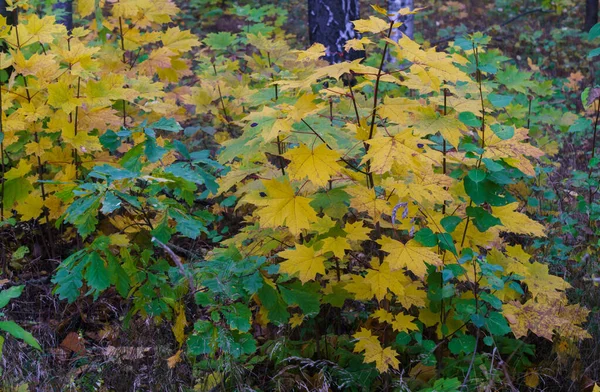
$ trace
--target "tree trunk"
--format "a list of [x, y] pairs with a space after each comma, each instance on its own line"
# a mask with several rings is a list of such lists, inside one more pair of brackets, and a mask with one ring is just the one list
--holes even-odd
[[[412, 39], [413, 39], [414, 35], [414, 15], [410, 15], [406, 16], [398, 16], [397, 20], [403, 23], [403, 25], [393, 30], [391, 38], [392, 39], [397, 42], [403, 34]], [[397, 14], [401, 9], [405, 8], [414, 9], [414, 0], [388, 0], [388, 14]]]
[[597, 0], [586, 0], [586, 6], [585, 21], [584, 30], [589, 31], [594, 25], [598, 23], [599, 1]]
[[63, 24], [70, 33], [73, 28], [73, 0], [62, 0], [56, 2], [53, 6], [53, 10], [57, 13], [56, 18], [57, 23]]
[[[398, 43], [403, 34], [412, 39], [414, 36], [414, 15], [402, 16], [398, 15], [398, 12], [404, 8], [409, 8], [412, 10], [414, 7], [414, 0], [388, 0], [388, 15], [396, 15], [398, 16], [390, 16], [398, 21], [402, 22], [402, 25], [392, 30], [391, 39]], [[396, 64], [396, 58], [393, 54], [393, 51], [389, 50], [386, 57], [387, 64]]]
[[317, 42], [323, 44], [327, 49], [325, 59], [331, 63], [336, 63], [348, 60], [354, 60], [358, 58], [364, 57], [364, 52], [351, 50], [347, 53], [344, 49], [344, 45], [348, 39], [358, 38], [351, 21], [359, 19], [359, 4], [358, 0], [308, 0], [308, 7], [309, 37], [311, 44]]
[[0, 0], [0, 15], [6, 17], [4, 18], [8, 18], [9, 14], [8, 16], [7, 5], [6, 0]]
[[14, 21], [15, 11], [11, 12], [7, 10], [7, 4], [6, 0], [0, 0], [0, 15], [5, 17], [7, 20], [7, 24], [12, 25], [14, 25]]

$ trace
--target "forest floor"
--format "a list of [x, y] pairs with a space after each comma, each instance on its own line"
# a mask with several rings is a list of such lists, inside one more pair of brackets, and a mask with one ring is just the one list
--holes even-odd
[[[167, 361], [176, 345], [169, 324], [158, 325], [135, 317], [127, 328], [123, 328], [123, 319], [128, 307], [117, 294], [109, 290], [96, 301], [87, 297], [69, 305], [56, 299], [50, 279], [61, 257], [51, 259], [44, 257], [35, 237], [27, 235], [34, 228], [20, 227], [21, 233], [11, 241], [25, 241], [28, 237], [33, 251], [23, 265], [15, 264], [2, 266], [10, 279], [27, 285], [23, 294], [6, 309], [7, 316], [31, 331], [43, 347], [52, 347], [41, 354], [22, 350], [20, 344], [6, 340], [1, 361], [5, 376], [33, 386], [38, 390], [179, 390], [177, 386], [194, 386], [192, 365], [169, 368]], [[534, 6], [501, 10], [477, 0], [462, 1], [425, 1], [427, 7], [415, 22], [416, 38], [444, 47], [457, 32], [485, 31], [492, 35], [494, 45], [516, 61], [518, 68], [529, 69], [532, 62], [550, 77], [561, 78], [576, 85], [576, 92], [594, 84], [594, 64], [590, 60], [582, 62], [588, 47], [579, 33], [583, 20], [583, 1], [558, 14]], [[560, 150], [548, 164], [558, 166], [546, 183], [557, 192], [564, 208], [573, 208], [574, 198], [569, 183], [562, 180], [573, 170], [585, 170], [587, 162], [582, 152], [590, 149], [591, 138], [579, 139], [569, 135], [560, 137]], [[567, 382], [574, 366], [583, 367], [585, 378], [600, 380], [600, 314], [592, 311], [588, 327], [594, 338], [581, 345], [580, 360], [569, 364], [548, 364], [548, 368], [560, 365], [563, 379], [557, 379], [555, 386]], [[572, 260], [566, 257], [566, 266], [554, 266], [554, 272], [563, 275], [576, 289], [575, 300], [591, 309], [600, 307], [600, 291], [584, 279], [591, 273], [571, 266]], [[202, 34], [215, 31], [237, 31], [240, 27], [238, 21], [227, 16], [205, 21], [201, 15], [187, 13], [180, 22]], [[297, 36], [297, 47], [308, 46], [305, 1], [282, 2], [289, 13], [288, 32]], [[566, 95], [564, 105], [575, 110], [583, 109], [578, 94]], [[588, 234], [582, 229], [579, 236], [563, 235], [565, 243], [586, 243]], [[575, 226], [587, 227], [587, 217], [581, 213]], [[185, 14], [190, 3], [180, 1]], [[189, 26], [196, 19], [205, 24], [197, 26]], [[597, 268], [596, 256], [592, 254], [593, 262], [591, 268]], [[363, 11], [367, 8], [364, 0]]]

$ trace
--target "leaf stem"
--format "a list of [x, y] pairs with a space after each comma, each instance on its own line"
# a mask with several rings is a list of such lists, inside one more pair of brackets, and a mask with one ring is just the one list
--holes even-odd
[[[313, 134], [319, 138], [325, 145], [328, 149], [333, 151], [333, 148], [317, 133], [315, 129], [311, 126], [303, 119], [301, 121], [311, 130]], [[344, 158], [340, 156], [340, 160], [347, 164], [349, 167], [358, 172], [367, 175], [368, 173], [360, 169], [354, 165]]]
[[[367, 141], [372, 139], [374, 131], [375, 125], [375, 120], [377, 112], [377, 107], [379, 91], [380, 80], [383, 72], [383, 68], [385, 63], [385, 59], [389, 45], [390, 44], [386, 41], [383, 51], [381, 60], [379, 68], [377, 73], [374, 90], [373, 104], [371, 118], [371, 122], [370, 126], [369, 135]], [[373, 175], [370, 169], [370, 160], [367, 160], [366, 164], [367, 172], [367, 185], [370, 190], [374, 187]], [[390, 37], [393, 30], [394, 21], [392, 21], [387, 34], [387, 38]], [[366, 143], [365, 152], [368, 153], [369, 149], [368, 143]]]

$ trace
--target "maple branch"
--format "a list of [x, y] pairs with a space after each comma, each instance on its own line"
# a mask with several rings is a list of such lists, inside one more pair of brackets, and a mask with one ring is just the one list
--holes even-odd
[[[447, 171], [447, 161], [446, 157], [447, 153], [447, 147], [446, 140], [447, 139], [443, 138], [443, 155], [442, 166], [443, 174], [446, 175]], [[445, 117], [447, 114], [447, 99], [448, 89], [444, 87], [444, 104], [443, 113]], [[446, 213], [446, 206], [445, 201], [442, 207], [442, 214], [445, 215]]]
[[[318, 134], [314, 128], [307, 123], [304, 119], [300, 120], [311, 130], [313, 134], [319, 138], [325, 145], [328, 149], [333, 151], [333, 148]], [[368, 173], [360, 169], [349, 162], [349, 161], [342, 157], [340, 157], [340, 161], [341, 160], [354, 170], [362, 174], [363, 174], [367, 175]]]
[[285, 171], [284, 164], [285, 162], [283, 157], [282, 156], [283, 153], [282, 142], [279, 135], [277, 135], [277, 146], [279, 155], [279, 159], [280, 169], [283, 175], [285, 176]]
[[356, 101], [352, 87], [352, 86], [349, 82], [348, 86], [353, 104], [354, 109], [356, 117], [357, 125], [359, 128], [360, 126], [360, 117]]
[[[537, 8], [528, 10], [509, 19], [498, 25], [501, 27], [504, 27], [525, 16], [536, 13], [540, 13], [544, 14], [546, 13], [550, 13], [553, 11], [547, 11], [541, 8]], [[443, 43], [456, 39], [457, 35], [450, 35], [452, 36], [447, 36], [431, 42], [430, 44], [432, 47], [437, 45]], [[476, 30], [474, 29], [467, 32], [466, 34], [471, 34], [479, 32], [485, 32], [490, 30], [494, 26], [490, 26], [482, 30]]]
[[[376, 114], [377, 112], [377, 106], [379, 90], [380, 79], [382, 74], [389, 43], [386, 41], [383, 51], [381, 60], [379, 68], [377, 73], [374, 91], [372, 114], [368, 140], [372, 139], [374, 131]], [[370, 160], [367, 160], [366, 164], [368, 175], [367, 173], [368, 184], [367, 184], [370, 189], [374, 187], [373, 175], [370, 169]], [[392, 21], [389, 28], [387, 36], [388, 40], [389, 39], [393, 30], [394, 22]], [[369, 145], [365, 142], [365, 152], [368, 153], [369, 149]]]
[[[485, 144], [485, 115], [486, 115], [482, 89], [482, 75], [481, 71], [479, 67], [479, 56], [477, 48], [473, 42], [473, 50], [475, 55], [476, 67], [476, 76], [479, 89], [480, 98], [482, 109], [482, 118], [481, 133], [482, 131], [481, 140], [481, 147], [482, 151], [476, 166], [478, 170], [481, 164], [484, 152]], [[470, 216], [467, 216], [467, 218], [461, 242], [461, 248], [463, 247], [466, 236], [467, 231], [470, 223]], [[469, 207], [471, 207], [473, 203], [472, 197], [469, 203]]]
[[187, 273], [182, 262], [182, 259], [177, 255], [174, 252], [171, 248], [153, 236], [151, 241], [159, 245], [170, 257], [179, 269], [183, 276], [187, 277], [190, 290], [190, 294], [195, 292], [195, 285], [194, 280], [191, 274]]
[[462, 384], [460, 388], [458, 389], [463, 389], [466, 385], [470, 376], [471, 371], [472, 371], [477, 351], [480, 334], [480, 330], [481, 329], [477, 328], [477, 334], [476, 338], [475, 345], [469, 366], [469, 367], [466, 374]]
[[[4, 221], [4, 205], [5, 183], [4, 176], [5, 172], [4, 155], [4, 145], [3, 140], [0, 144], [0, 163], [1, 177], [2, 181], [0, 187], [0, 219]], [[2, 96], [1, 81], [0, 84], [0, 134], [4, 135], [3, 126], [3, 113]]]
[[[79, 106], [75, 106], [74, 127], [74, 135], [77, 136], [78, 132], [78, 120]], [[73, 148], [74, 159], [75, 169], [75, 178], [78, 179], [78, 173], [77, 173], [79, 165], [78, 160], [79, 162], [77, 149]], [[78, 81], [76, 98], [79, 99], [80, 97], [81, 77], [78, 77]]]

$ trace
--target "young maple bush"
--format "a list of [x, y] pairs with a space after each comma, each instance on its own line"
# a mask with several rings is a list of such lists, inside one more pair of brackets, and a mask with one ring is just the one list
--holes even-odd
[[59, 298], [74, 302], [82, 293], [98, 295], [112, 286], [124, 297], [133, 297], [132, 312], [148, 316], [178, 315], [177, 338], [183, 344], [183, 329], [186, 322], [181, 300], [188, 287], [189, 273], [168, 256], [168, 244], [173, 236], [192, 238], [214, 236], [211, 226], [216, 218], [200, 208], [208, 193], [218, 191], [213, 173], [221, 166], [210, 159], [207, 151], [190, 152], [176, 137], [167, 137], [183, 130], [176, 120], [185, 120], [185, 112], [179, 97], [187, 90], [177, 85], [180, 79], [191, 74], [189, 61], [185, 56], [201, 42], [188, 31], [166, 25], [179, 10], [171, 0], [145, 1], [126, 0], [112, 3], [78, 1], [78, 18], [82, 25], [69, 32], [51, 16], [40, 17], [28, 11], [28, 1], [17, 1], [10, 7], [16, 17], [15, 26], [7, 25], [4, 17], [0, 18], [0, 38], [8, 49], [1, 57], [0, 67], [3, 71], [0, 89], [2, 175], [4, 179], [0, 192], [3, 227], [32, 220], [43, 226], [36, 234], [48, 256], [64, 256], [63, 248], [77, 247], [60, 265], [53, 279]]
[[[232, 118], [244, 128], [240, 137], [224, 141], [219, 161], [231, 169], [219, 182], [221, 195], [238, 197], [237, 208], [246, 225], [214, 252], [198, 278], [207, 290], [197, 295], [197, 303], [212, 312], [212, 320], [198, 320], [188, 346], [191, 354], [228, 353], [235, 357], [253, 354], [257, 343], [248, 331], [276, 326], [258, 351], [274, 360], [325, 359], [332, 374], [344, 368], [344, 387], [356, 387], [386, 382], [385, 373], [409, 374], [406, 380], [414, 387], [423, 386], [436, 372], [447, 379], [437, 386], [512, 384], [510, 376], [526, 369], [534, 347], [518, 342], [530, 333], [549, 339], [578, 340], [589, 336], [579, 325], [586, 320], [587, 311], [577, 305], [569, 305], [565, 292], [570, 284], [549, 273], [547, 265], [533, 261], [523, 244], [531, 236], [544, 237], [544, 227], [521, 212], [521, 202], [510, 190], [534, 174], [534, 161], [544, 153], [528, 143], [528, 129], [504, 123], [502, 113], [512, 98], [496, 91], [494, 56], [485, 56], [488, 39], [479, 34], [457, 42], [446, 52], [423, 48], [405, 36], [397, 43], [385, 37], [391, 26], [382, 9], [374, 7], [382, 16], [355, 22], [355, 28], [365, 36], [348, 42], [346, 47], [366, 51], [367, 59], [329, 65], [318, 60], [325, 52], [319, 43], [304, 51], [291, 52], [285, 43], [249, 33], [245, 38], [257, 51], [244, 59], [252, 80], [234, 78], [238, 68], [228, 60], [211, 64], [214, 77], [198, 86], [189, 98], [201, 111], [216, 99], [223, 123]], [[396, 61], [387, 65], [382, 59], [390, 50]], [[514, 368], [508, 372], [498, 366], [506, 361]], [[291, 334], [299, 346], [282, 337]]]

